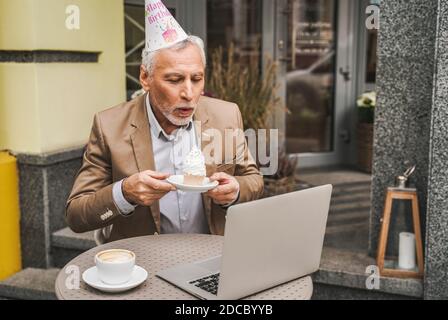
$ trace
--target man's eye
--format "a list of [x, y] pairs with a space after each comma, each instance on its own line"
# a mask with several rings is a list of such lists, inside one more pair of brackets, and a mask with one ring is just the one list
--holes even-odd
[[193, 78], [192, 81], [194, 82], [198, 82], [202, 81], [202, 78]]
[[177, 83], [181, 82], [181, 79], [169, 79], [167, 80], [171, 83]]

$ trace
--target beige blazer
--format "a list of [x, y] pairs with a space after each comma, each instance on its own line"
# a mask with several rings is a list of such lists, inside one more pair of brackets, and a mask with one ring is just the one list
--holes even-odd
[[[126, 216], [121, 215], [113, 200], [112, 189], [114, 183], [133, 174], [147, 170], [155, 170], [149, 122], [144, 102], [145, 96], [141, 96], [131, 101], [118, 105], [95, 115], [91, 134], [83, 158], [83, 163], [77, 175], [66, 205], [66, 220], [72, 230], [79, 233], [104, 228], [109, 230], [103, 242], [108, 242], [126, 238], [160, 233], [160, 213], [158, 201], [149, 207], [138, 206], [132, 215]], [[250, 201], [259, 198], [263, 191], [263, 179], [249, 151], [245, 139], [234, 139], [233, 159], [237, 158], [237, 153], [243, 151], [239, 156], [245, 160], [236, 162], [222, 160], [217, 163], [206, 163], [208, 177], [215, 172], [225, 172], [236, 177], [240, 185], [239, 203]], [[218, 130], [224, 135], [224, 129], [235, 129], [243, 127], [241, 114], [237, 105], [223, 101], [201, 96], [194, 118], [197, 135], [202, 137], [202, 149], [206, 148], [212, 140], [204, 137], [211, 128]], [[203, 194], [204, 208], [211, 234], [223, 235], [224, 231], [226, 210], [216, 204], [207, 196]]]

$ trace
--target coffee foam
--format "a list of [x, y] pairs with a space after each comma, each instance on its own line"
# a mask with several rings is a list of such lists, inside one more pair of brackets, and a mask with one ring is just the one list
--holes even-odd
[[118, 251], [109, 251], [99, 254], [98, 257], [101, 261], [106, 262], [125, 262], [131, 260], [132, 260], [133, 256], [130, 252], [116, 250]]

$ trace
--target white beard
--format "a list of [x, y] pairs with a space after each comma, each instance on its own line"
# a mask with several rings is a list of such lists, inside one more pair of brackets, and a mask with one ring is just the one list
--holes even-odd
[[173, 115], [172, 113], [168, 112], [162, 112], [164, 115], [173, 125], [178, 126], [185, 126], [192, 120], [193, 116], [193, 115], [187, 118], [179, 118]]

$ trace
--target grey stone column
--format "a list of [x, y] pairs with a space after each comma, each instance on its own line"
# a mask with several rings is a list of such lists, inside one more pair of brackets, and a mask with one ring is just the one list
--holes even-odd
[[429, 173], [428, 202], [426, 220], [427, 231], [426, 236], [426, 262], [424, 288], [425, 299], [448, 299], [448, 1], [439, 0], [438, 29], [436, 35], [436, 59], [434, 83], [434, 98], [432, 112], [431, 140], [429, 158]]
[[[379, 36], [379, 55], [377, 84], [378, 104], [375, 120], [374, 155], [372, 190], [372, 206], [369, 243], [369, 254], [376, 256], [381, 217], [383, 212], [386, 188], [394, 184], [394, 177], [402, 173], [406, 166], [406, 160], [418, 166], [411, 182], [418, 190], [425, 254], [425, 298], [448, 297], [448, 211], [448, 178], [447, 171], [448, 143], [446, 138], [446, 129], [448, 121], [448, 112], [445, 105], [448, 97], [448, 84], [447, 2], [440, 0], [382, 0], [381, 5], [381, 12]], [[401, 227], [396, 224], [389, 232], [396, 235]]]
[[48, 154], [37, 155], [21, 154], [16, 154], [19, 171], [21, 224], [21, 250], [23, 267], [48, 268], [52, 266], [51, 255], [51, 236], [53, 232], [66, 227], [65, 216], [65, 204], [74, 182], [74, 177], [81, 166], [83, 149], [79, 148]]
[[418, 165], [412, 181], [419, 190], [420, 209], [423, 222], [425, 216], [426, 198], [428, 187], [428, 172], [430, 129], [433, 86], [435, 41], [435, 34], [437, 18], [437, 1], [413, 0], [388, 0], [381, 2], [377, 80], [378, 104], [375, 117], [374, 152], [372, 190], [372, 207], [369, 248], [371, 255], [375, 256], [377, 247], [380, 225], [380, 221], [383, 211], [386, 188], [394, 184], [394, 178], [405, 171], [405, 162], [409, 161]]

